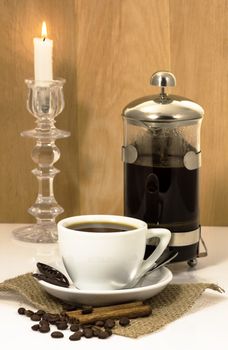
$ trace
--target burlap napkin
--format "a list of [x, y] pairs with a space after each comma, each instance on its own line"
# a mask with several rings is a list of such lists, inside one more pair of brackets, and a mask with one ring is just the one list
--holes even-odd
[[[204, 291], [208, 288], [219, 292], [223, 292], [222, 288], [214, 284], [206, 283], [193, 283], [189, 284], [170, 284], [160, 293], [152, 298], [148, 301], [151, 305], [153, 311], [151, 316], [132, 320], [130, 327], [125, 327], [116, 326], [112, 332], [116, 334], [133, 338], [136, 338], [143, 335], [151, 333], [161, 328], [184, 315], [189, 310]], [[62, 309], [62, 303], [57, 299], [51, 296], [44, 291], [33, 277], [31, 273], [28, 273], [5, 281], [0, 284], [0, 292], [6, 293], [11, 292], [15, 292], [22, 296], [37, 309], [42, 309], [49, 312], [60, 312]]]

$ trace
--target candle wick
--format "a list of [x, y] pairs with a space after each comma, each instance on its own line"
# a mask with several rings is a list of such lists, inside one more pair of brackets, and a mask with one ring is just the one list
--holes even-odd
[[43, 38], [43, 42], [44, 42], [46, 38], [44, 36]]

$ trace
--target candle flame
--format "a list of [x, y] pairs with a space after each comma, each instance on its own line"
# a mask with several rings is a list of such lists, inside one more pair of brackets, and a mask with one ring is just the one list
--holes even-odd
[[44, 41], [47, 37], [47, 28], [46, 23], [47, 22], [43, 21], [42, 26], [42, 30], [41, 35]]

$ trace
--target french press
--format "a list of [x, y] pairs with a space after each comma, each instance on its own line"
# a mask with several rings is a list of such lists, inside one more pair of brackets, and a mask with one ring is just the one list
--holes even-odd
[[[201, 238], [199, 216], [199, 170], [201, 163], [200, 138], [200, 129], [204, 111], [200, 105], [184, 97], [168, 94], [165, 87], [174, 87], [176, 83], [175, 75], [166, 71], [153, 73], [149, 84], [160, 87], [160, 94], [140, 98], [128, 104], [123, 110], [124, 132], [124, 145], [122, 149], [122, 157], [124, 164], [124, 215], [137, 218], [147, 222], [149, 227], [164, 227], [169, 229], [172, 235], [168, 249], [178, 253], [174, 261], [188, 261], [191, 266], [196, 264], [199, 253], [199, 243]], [[148, 254], [153, 243], [147, 246]]]

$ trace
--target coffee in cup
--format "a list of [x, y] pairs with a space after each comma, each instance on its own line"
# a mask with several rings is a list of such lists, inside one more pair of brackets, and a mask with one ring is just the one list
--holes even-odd
[[[163, 252], [168, 245], [171, 235], [169, 230], [161, 228], [148, 228], [145, 222], [137, 219], [123, 216], [109, 215], [83, 215], [63, 219], [58, 224], [59, 246], [65, 268], [77, 288], [87, 290], [112, 290], [132, 287], [146, 272], [152, 268], [155, 262]], [[154, 252], [145, 260], [143, 260], [147, 241], [153, 237], [159, 238], [159, 242]]]

